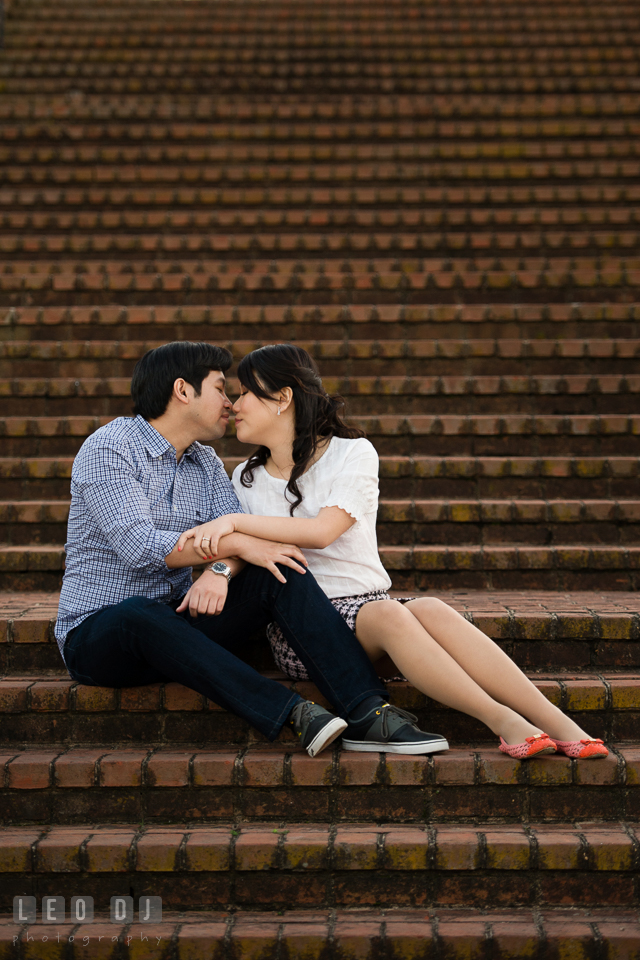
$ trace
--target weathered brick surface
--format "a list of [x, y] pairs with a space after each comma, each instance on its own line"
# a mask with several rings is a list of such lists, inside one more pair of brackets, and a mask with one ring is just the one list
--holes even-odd
[[[351, 3], [232, 5], [114, 3], [107, 16], [79, 0], [68, 11], [37, 2], [6, 5], [6, 55], [0, 68], [0, 394], [3, 410], [0, 468], [0, 591], [0, 618], [0, 804], [2, 873], [54, 879], [66, 893], [80, 874], [99, 897], [118, 876], [126, 886], [159, 891], [171, 911], [201, 895], [208, 909], [192, 924], [170, 917], [157, 930], [134, 924], [130, 943], [45, 943], [20, 931], [23, 958], [147, 956], [147, 935], [158, 934], [160, 958], [306, 956], [326, 960], [366, 957], [632, 957], [638, 940], [637, 909], [640, 707], [638, 688], [640, 509], [638, 174], [637, 10], [626, 1], [614, 8], [568, 2], [506, 11], [491, 1], [481, 9]], [[72, 683], [63, 672], [52, 629], [62, 569], [72, 459], [85, 437], [129, 408], [128, 384], [135, 362], [147, 349], [175, 338], [227, 343], [237, 359], [261, 343], [293, 339], [313, 353], [330, 392], [340, 393], [381, 456], [380, 551], [398, 592], [438, 594], [493, 637], [535, 680], [546, 697], [616, 749], [596, 764], [555, 756], [519, 764], [501, 754], [481, 724], [429, 701], [407, 684], [390, 684], [390, 695], [429, 729], [445, 731], [454, 748], [441, 756], [414, 758], [329, 752], [312, 761], [287, 736], [272, 747], [225, 711], [175, 682], [115, 691]], [[232, 430], [216, 446], [230, 469], [246, 455]], [[0, 952], [13, 957], [12, 925], [0, 925]]]

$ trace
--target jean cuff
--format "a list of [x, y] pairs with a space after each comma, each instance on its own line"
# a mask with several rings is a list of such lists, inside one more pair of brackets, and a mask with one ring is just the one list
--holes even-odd
[[268, 735], [270, 740], [273, 741], [277, 738], [294, 706], [303, 699], [301, 696], [294, 691], [291, 691], [291, 697], [283, 709], [280, 715], [273, 725], [272, 729], [272, 733]]

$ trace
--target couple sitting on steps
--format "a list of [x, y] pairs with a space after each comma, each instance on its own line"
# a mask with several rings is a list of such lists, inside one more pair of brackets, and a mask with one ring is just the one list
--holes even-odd
[[[238, 366], [241, 394], [234, 406], [238, 440], [258, 447], [229, 480], [211, 444], [224, 436], [232, 406], [225, 392], [225, 373], [233, 362], [227, 350], [204, 343], [174, 342], [148, 352], [137, 364], [131, 384], [135, 417], [116, 419], [86, 439], [73, 466], [66, 567], [55, 634], [71, 678], [85, 684], [122, 687], [176, 680], [241, 716], [272, 741], [287, 724], [312, 757], [341, 735], [345, 750], [425, 754], [449, 748], [445, 737], [419, 730], [414, 716], [389, 703], [373, 664], [387, 654], [404, 676], [429, 697], [481, 720], [500, 738], [500, 749], [518, 759], [558, 751], [572, 757], [604, 757], [608, 751], [547, 700], [495, 643], [442, 601], [432, 598], [394, 600], [387, 594], [391, 582], [378, 557], [375, 528], [378, 497], [378, 457], [371, 443], [341, 420], [341, 402], [327, 394], [310, 355], [294, 345], [267, 346], [248, 354]], [[266, 629], [278, 667], [292, 678], [310, 678], [333, 707], [337, 716], [254, 670], [240, 658], [246, 639], [259, 628]], [[193, 566], [205, 566], [201, 577], [192, 584]]]

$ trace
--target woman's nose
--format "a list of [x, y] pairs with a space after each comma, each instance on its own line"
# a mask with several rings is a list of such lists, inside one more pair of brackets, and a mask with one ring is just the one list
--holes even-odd
[[241, 403], [241, 399], [240, 396], [232, 406], [233, 411], [237, 413], [239, 409], [240, 401]]

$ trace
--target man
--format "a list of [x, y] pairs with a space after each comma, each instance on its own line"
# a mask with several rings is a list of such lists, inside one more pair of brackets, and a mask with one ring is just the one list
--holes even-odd
[[[205, 343], [173, 342], [146, 353], [135, 368], [131, 386], [135, 417], [116, 419], [87, 438], [73, 464], [66, 566], [55, 633], [64, 660], [73, 679], [88, 684], [125, 687], [174, 679], [243, 717], [272, 741], [287, 722], [312, 757], [321, 751], [349, 725], [352, 749], [421, 753], [447, 748], [443, 738], [417, 730], [414, 717], [386, 703], [384, 688], [358, 642], [305, 567], [305, 558], [297, 547], [234, 534], [222, 540], [216, 563], [209, 565], [192, 587], [191, 568], [203, 563], [190, 544], [179, 553], [176, 544], [182, 531], [224, 514], [242, 511], [221, 461], [209, 445], [224, 435], [232, 406], [225, 393], [225, 373], [233, 361], [228, 351]], [[275, 620], [320, 690], [340, 714], [339, 718], [273, 680], [265, 678], [235, 655], [249, 634]]]

